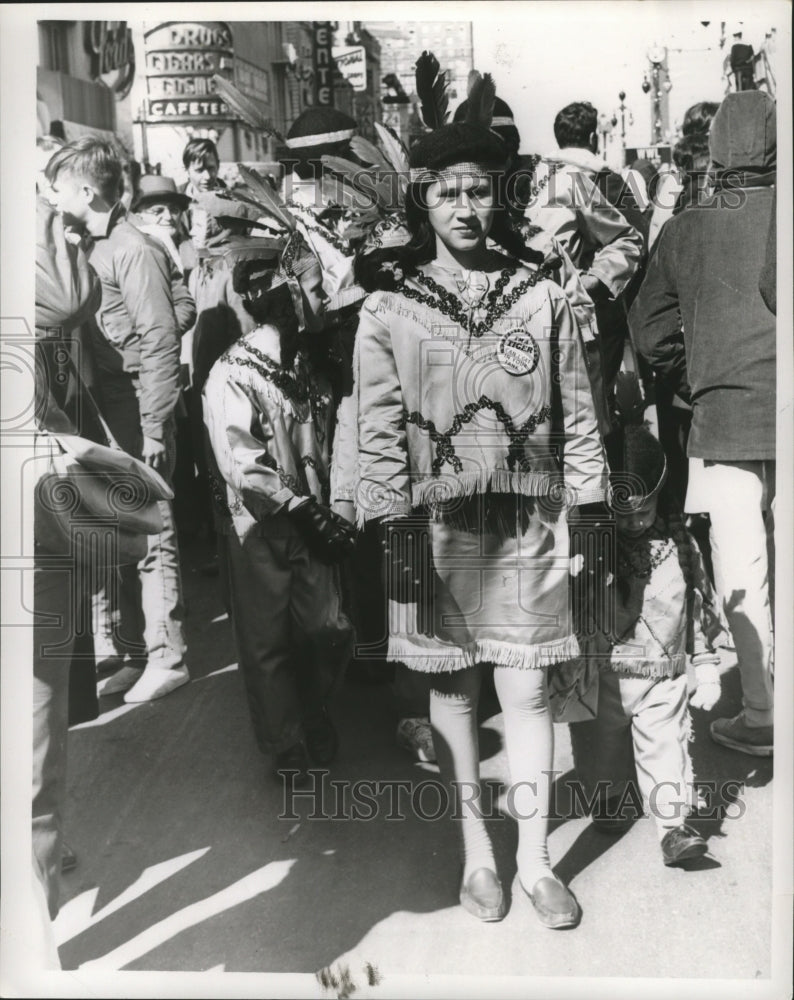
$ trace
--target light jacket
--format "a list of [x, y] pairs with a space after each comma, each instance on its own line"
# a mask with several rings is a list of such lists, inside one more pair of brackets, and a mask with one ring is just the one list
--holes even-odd
[[211, 488], [218, 527], [222, 533], [236, 532], [242, 541], [248, 534], [292, 533], [291, 526], [281, 514], [292, 497], [314, 495], [323, 503], [329, 500], [329, 451], [333, 417], [330, 389], [300, 352], [291, 367], [281, 365], [278, 330], [262, 325], [241, 338], [215, 362], [203, 389], [203, 412], [211, 449], [209, 457]]
[[[598, 433], [579, 331], [563, 290], [533, 269], [516, 265], [502, 296], [516, 295], [513, 305], [481, 337], [471, 336], [439, 309], [409, 296], [428, 292], [416, 279], [407, 279], [401, 291], [372, 293], [363, 304], [356, 342], [354, 393], [342, 402], [335, 455], [333, 499], [354, 499], [359, 524], [373, 518], [402, 513], [429, 502], [487, 491], [542, 496], [558, 489], [563, 479], [572, 504], [603, 499], [606, 468], [603, 447]], [[512, 375], [496, 360], [499, 343], [511, 331], [530, 336], [537, 363], [529, 374]], [[458, 298], [456, 279], [462, 274], [430, 263], [420, 270]], [[489, 274], [492, 287], [500, 272]]]
[[97, 366], [105, 384], [116, 375], [127, 373], [140, 379], [140, 416], [143, 433], [150, 438], [162, 439], [164, 427], [175, 409], [179, 396], [180, 327], [174, 309], [171, 262], [164, 248], [129, 222], [120, 206], [111, 213], [107, 233], [90, 241], [87, 256], [102, 285], [102, 302], [96, 317], [100, 335], [94, 339]]
[[[587, 270], [601, 281], [614, 299], [625, 289], [641, 262], [643, 251], [643, 237], [599, 191], [592, 178], [600, 161], [584, 150], [560, 150], [537, 163], [532, 199], [524, 213], [530, 222], [557, 238], [564, 246], [577, 268]], [[588, 158], [585, 163], [579, 153], [595, 159], [595, 164]]]

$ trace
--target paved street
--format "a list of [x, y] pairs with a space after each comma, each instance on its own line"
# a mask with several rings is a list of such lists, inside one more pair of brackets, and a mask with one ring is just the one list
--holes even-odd
[[[504, 817], [491, 822], [503, 882], [512, 888], [509, 914], [501, 924], [482, 925], [457, 906], [458, 868], [456, 836], [450, 821], [422, 821], [406, 807], [403, 820], [309, 818], [310, 812], [344, 813], [348, 806], [327, 783], [325, 800], [295, 800], [292, 817], [282, 818], [282, 794], [254, 745], [227, 619], [223, 614], [216, 580], [201, 576], [196, 569], [210, 554], [205, 544], [195, 543], [184, 551], [193, 683], [155, 703], [127, 707], [120, 696], [102, 699], [100, 719], [71, 731], [69, 753], [70, 786], [65, 838], [79, 856], [78, 869], [64, 878], [64, 905], [55, 927], [64, 969], [323, 973], [328, 996], [388, 992], [390, 977], [405, 975], [692, 977], [755, 980], [770, 976], [772, 763], [715, 747], [706, 736], [709, 718], [737, 710], [739, 694], [732, 654], [724, 653], [724, 696], [713, 713], [695, 712], [694, 763], [699, 779], [736, 783], [724, 791], [734, 817], [700, 822], [712, 853], [693, 872], [663, 867], [652, 822], [643, 818], [618, 840], [598, 834], [585, 816], [569, 818], [573, 754], [567, 726], [556, 726], [556, 813], [550, 838], [551, 860], [584, 907], [579, 929], [555, 933], [540, 926], [515, 877], [515, 827]], [[418, 764], [396, 746], [388, 685], [347, 681], [337, 703], [342, 745], [330, 778], [420, 782], [437, 769]], [[480, 728], [484, 778], [507, 780], [500, 714], [491, 701]], [[422, 806], [432, 812], [436, 802], [429, 790]]]

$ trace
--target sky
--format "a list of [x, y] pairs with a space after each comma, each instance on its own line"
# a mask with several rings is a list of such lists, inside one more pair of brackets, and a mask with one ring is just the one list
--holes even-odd
[[[587, 100], [609, 116], [619, 108], [619, 91], [626, 91], [625, 104], [635, 120], [632, 126], [626, 111], [626, 145], [645, 145], [651, 142], [651, 99], [642, 92], [643, 73], [651, 67], [645, 52], [655, 44], [668, 47], [670, 122], [674, 129], [689, 105], [701, 100], [720, 100], [726, 90], [721, 68], [740, 23], [744, 38], [758, 50], [768, 29], [776, 25], [778, 37], [787, 29], [780, 4], [723, 2], [718, 7], [690, 2], [623, 2], [614, 3], [569, 3], [498, 4], [499, 15], [472, 18], [475, 68], [494, 75], [498, 94], [511, 105], [522, 139], [521, 152], [543, 152], [556, 148], [552, 127], [556, 112], [572, 101]], [[620, 125], [608, 148], [610, 163], [620, 159]], [[726, 46], [719, 49], [720, 23], [726, 20]], [[789, 45], [788, 34], [777, 44], [781, 52]]]

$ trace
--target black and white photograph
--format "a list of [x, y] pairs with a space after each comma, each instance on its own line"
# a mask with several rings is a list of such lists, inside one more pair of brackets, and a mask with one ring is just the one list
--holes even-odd
[[525, 0], [500, 4], [437, 2], [7, 4], [0, 12], [0, 458], [2, 462], [2, 894], [0, 898], [0, 992], [7, 997], [606, 998], [626, 996], [791, 1000], [794, 781], [794, 337], [792, 321], [791, 5], [783, 0]]

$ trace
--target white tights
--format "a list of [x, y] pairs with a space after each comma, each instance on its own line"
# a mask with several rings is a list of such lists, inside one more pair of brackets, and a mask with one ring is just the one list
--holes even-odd
[[[517, 866], [520, 880], [529, 892], [541, 877], [552, 877], [547, 850], [547, 824], [553, 751], [553, 729], [548, 703], [545, 670], [494, 667], [495, 686], [504, 717], [505, 740], [511, 780], [506, 809], [518, 824]], [[493, 851], [482, 813], [484, 803], [479, 798], [479, 753], [477, 731], [477, 713], [482, 667], [477, 666], [454, 673], [433, 675], [430, 712], [435, 748], [442, 777], [451, 786], [456, 815], [460, 816], [464, 864], [463, 879], [482, 866], [495, 871]]]

